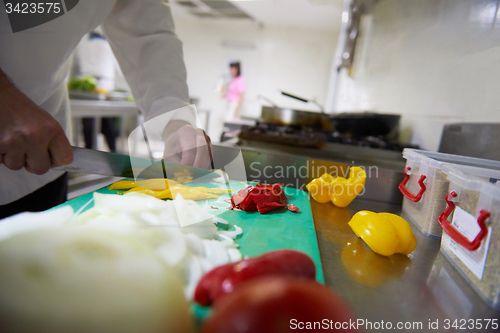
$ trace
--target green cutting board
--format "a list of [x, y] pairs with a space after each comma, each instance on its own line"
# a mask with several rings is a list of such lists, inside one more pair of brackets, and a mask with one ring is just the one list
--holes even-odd
[[[235, 224], [243, 229], [243, 234], [236, 241], [243, 256], [253, 257], [269, 251], [280, 249], [292, 249], [306, 253], [314, 260], [317, 268], [317, 278], [318, 282], [324, 282], [321, 263], [312, 213], [308, 195], [306, 192], [294, 188], [286, 187], [285, 192], [289, 204], [293, 204], [300, 209], [297, 213], [290, 212], [285, 208], [274, 210], [266, 214], [261, 214], [255, 211], [251, 212], [227, 210], [230, 204], [223, 200], [231, 196], [222, 196], [218, 199], [213, 199], [197, 202], [202, 205], [207, 204], [211, 213], [216, 214], [230, 223], [229, 230], [233, 230]], [[75, 212], [91, 200], [93, 196], [93, 191], [63, 204], [72, 206]], [[230, 188], [237, 191], [253, 184], [236, 181], [230, 181]], [[220, 186], [210, 183], [196, 183], [187, 185], [224, 188], [225, 183]], [[110, 191], [105, 187], [95, 191], [106, 194], [117, 194], [117, 191]], [[91, 202], [83, 211], [94, 206]]]
[[[266, 214], [256, 212], [235, 211], [226, 209], [231, 205], [224, 200], [229, 198], [230, 194], [217, 198], [197, 202], [201, 205], [208, 205], [209, 211], [227, 220], [230, 225], [227, 230], [234, 230], [234, 224], [243, 229], [243, 234], [236, 241], [243, 256], [253, 257], [269, 251], [281, 249], [293, 249], [308, 254], [315, 262], [317, 269], [317, 281], [324, 283], [323, 274], [312, 213], [308, 194], [301, 190], [288, 187], [284, 188], [289, 204], [293, 204], [301, 210], [295, 213], [289, 211], [285, 208], [274, 210]], [[92, 200], [94, 191], [62, 204], [72, 206], [75, 212]], [[199, 327], [204, 318], [209, 314], [210, 308], [202, 307], [194, 304], [192, 308], [195, 318], [195, 326]], [[237, 191], [253, 184], [239, 181], [230, 181], [230, 189]], [[216, 185], [212, 183], [187, 184], [193, 186], [200, 186], [226, 188], [225, 184]], [[117, 194], [119, 191], [111, 191], [104, 187], [95, 192], [107, 194]], [[82, 212], [94, 206], [92, 202], [85, 207]]]

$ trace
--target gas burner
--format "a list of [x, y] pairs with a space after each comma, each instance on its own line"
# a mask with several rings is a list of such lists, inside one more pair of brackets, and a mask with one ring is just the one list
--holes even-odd
[[349, 145], [367, 148], [400, 151], [407, 147], [414, 147], [414, 146], [402, 144], [396, 141], [392, 141], [380, 136], [355, 137], [335, 131], [323, 130], [307, 126], [281, 126], [271, 123], [258, 122], [255, 126], [243, 126], [238, 136], [239, 139], [246, 141], [250, 144], [253, 142], [262, 142], [292, 146], [303, 148], [323, 149], [326, 144], [331, 143]]
[[238, 136], [240, 140], [256, 141], [290, 145], [305, 148], [314, 148], [318, 149], [324, 143], [328, 141], [327, 134], [304, 127], [304, 128], [293, 126], [277, 126], [271, 123], [258, 123], [253, 127], [243, 126]]

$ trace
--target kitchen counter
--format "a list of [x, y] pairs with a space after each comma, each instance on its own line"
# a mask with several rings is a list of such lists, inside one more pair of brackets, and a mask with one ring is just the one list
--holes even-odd
[[[345, 208], [339, 208], [330, 203], [322, 204], [318, 203], [311, 198], [311, 206], [316, 232], [325, 283], [343, 297], [351, 306], [357, 318], [370, 322], [374, 325], [392, 323], [394, 331], [427, 332], [452, 332], [456, 330], [444, 328], [447, 323], [451, 326], [455, 319], [500, 319], [500, 311], [490, 306], [474, 291], [470, 285], [439, 251], [441, 240], [428, 237], [410, 222], [418, 242], [416, 250], [407, 257], [399, 254], [388, 257], [379, 256], [371, 251], [352, 231], [347, 223], [356, 212], [363, 210], [401, 214], [401, 195], [397, 187], [403, 178], [403, 172], [378, 167], [371, 170], [369, 165], [365, 165], [369, 174], [366, 183], [366, 191]], [[332, 161], [327, 161], [281, 153], [271, 153], [242, 147], [241, 152], [243, 156], [248, 180], [264, 181], [269, 183], [280, 182], [288, 186], [302, 189], [314, 177], [319, 176], [319, 170], [337, 171], [341, 174], [348, 170], [349, 165]], [[233, 148], [215, 145], [217, 156], [236, 156], [239, 151], [231, 152]], [[396, 326], [399, 322], [414, 327], [407, 330], [395, 330]], [[385, 332], [389, 329], [363, 328], [365, 332]], [[298, 176], [283, 171], [283, 167], [298, 171]], [[489, 332], [498, 331], [490, 328], [480, 330], [467, 330], [471, 332]], [[437, 319], [438, 329], [429, 329], [429, 323], [435, 324]], [[374, 163], [371, 167], [376, 167], [378, 161], [375, 155], [370, 162]], [[230, 160], [220, 160], [224, 166]], [[355, 156], [355, 163], [362, 161]], [[409, 221], [408, 217], [402, 214], [403, 218]]]
[[[357, 318], [380, 324], [381, 320], [392, 323], [394, 330], [398, 322], [414, 327], [406, 331], [425, 332], [453, 332], [454, 329], [446, 329], [446, 324], [452, 325], [456, 318], [460, 327], [460, 319], [500, 319], [500, 310], [490, 306], [473, 290], [471, 286], [449, 262], [440, 251], [440, 239], [427, 237], [402, 212], [402, 196], [397, 187], [403, 178], [402, 169], [398, 171], [378, 167], [370, 170], [370, 165], [364, 165], [367, 171], [366, 191], [345, 208], [339, 208], [330, 203], [322, 204], [318, 203], [311, 198], [311, 205], [324, 274], [325, 282], [351, 304]], [[303, 189], [312, 178], [320, 175], [319, 169], [335, 170], [341, 173], [345, 172], [350, 165], [284, 153], [273, 153], [246, 148], [242, 149], [248, 178], [269, 182], [280, 182], [286, 185]], [[377, 212], [388, 212], [400, 215], [410, 222], [418, 243], [416, 250], [407, 257], [398, 254], [388, 258], [373, 253], [352, 231], [347, 223], [354, 214], [361, 210], [369, 210]], [[308, 171], [298, 177], [279, 173], [279, 165]], [[375, 155], [370, 157], [371, 167], [376, 167], [379, 160]], [[494, 332], [490, 325], [490, 329], [468, 330], [472, 332]], [[435, 324], [437, 319], [438, 329], [429, 329], [429, 323]], [[358, 163], [362, 161], [361, 156], [354, 156], [355, 161], [350, 162]], [[363, 331], [389, 331], [386, 329], [365, 329]], [[265, 172], [268, 177], [263, 177]]]
[[[130, 132], [127, 127], [135, 128], [140, 113], [140, 111], [135, 102], [125, 101], [90, 100], [70, 99], [70, 104], [73, 121], [73, 143], [77, 144], [79, 141], [79, 136], [82, 131], [81, 118], [95, 118], [94, 125], [92, 132], [93, 142], [92, 148], [96, 150], [97, 136], [101, 131], [101, 123], [100, 119], [103, 117], [121, 117], [122, 119], [119, 130], [119, 137], [126, 138]], [[117, 141], [119, 151], [127, 151], [125, 145], [127, 140]], [[133, 146], [131, 151], [135, 151], [135, 146]], [[127, 126], [129, 121], [131, 122], [130, 126]]]
[[[422, 325], [420, 330], [413, 326], [415, 331], [449, 332], [454, 330], [445, 330], [446, 319], [451, 324], [457, 319], [487, 319], [500, 318], [499, 310], [488, 306], [440, 252], [440, 239], [428, 237], [410, 222], [417, 239], [417, 249], [407, 257], [397, 254], [388, 258], [375, 254], [359, 239], [355, 236], [347, 223], [357, 211], [368, 210], [401, 214], [401, 205], [384, 203], [357, 198], [347, 208], [339, 208], [330, 203], [320, 204], [311, 199], [311, 203], [326, 284], [334, 289], [351, 304], [358, 318], [374, 323], [391, 322], [395, 328], [398, 321], [410, 325]], [[439, 329], [429, 330], [429, 322], [435, 323], [438, 319]], [[491, 328], [487, 330], [468, 330], [476, 332], [489, 332], [498, 331]], [[407, 216], [401, 215], [409, 221]]]

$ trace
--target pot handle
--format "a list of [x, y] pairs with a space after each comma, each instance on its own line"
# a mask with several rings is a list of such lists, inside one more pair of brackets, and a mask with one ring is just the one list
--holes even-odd
[[448, 205], [444, 212], [439, 215], [438, 221], [443, 229], [452, 239], [465, 248], [470, 251], [475, 251], [481, 246], [482, 240], [487, 236], [488, 230], [485, 223], [486, 219], [490, 217], [490, 213], [485, 210], [480, 210], [480, 214], [478, 218], [477, 217], [477, 222], [480, 227], [480, 231], [473, 241], [471, 241], [466, 237], [449, 222], [448, 218], [455, 209], [455, 203], [449, 200], [449, 196], [453, 197], [457, 197], [457, 193], [455, 191], [451, 191], [445, 195], [445, 200]]
[[426, 186], [424, 185], [424, 181], [426, 178], [426, 176], [422, 174], [418, 181], [419, 186], [420, 184], [420, 189], [418, 193], [416, 195], [412, 193], [406, 188], [406, 184], [407, 184], [410, 178], [410, 174], [407, 172], [411, 170], [411, 167], [407, 166], [409, 167], [405, 167], [404, 172], [405, 176], [404, 180], [400, 183], [398, 187], [401, 192], [405, 197], [414, 202], [416, 202], [420, 201], [426, 189]]

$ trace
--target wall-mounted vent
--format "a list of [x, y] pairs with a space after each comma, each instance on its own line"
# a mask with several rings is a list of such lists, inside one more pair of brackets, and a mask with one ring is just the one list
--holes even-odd
[[238, 12], [233, 12], [231, 13], [223, 13], [224, 16], [229, 18], [242, 19], [251, 19], [253, 18], [244, 12], [242, 12], [236, 13]]
[[184, 7], [191, 8], [196, 8], [198, 7], [197, 4], [191, 1], [185, 0], [186, 1], [182, 0], [183, 1], [177, 1], [176, 3]]
[[243, 19], [248, 19], [253, 20], [252, 17], [229, 1], [225, 0], [177, 0], [176, 3], [181, 6], [187, 8], [192, 15], [203, 18], [220, 18]]
[[223, 0], [201, 0], [201, 2], [202, 2], [211, 8], [218, 11], [229, 11], [227, 10], [239, 11], [239, 8], [234, 5], [230, 2]]
[[216, 18], [219, 17], [210, 12], [194, 11], [192, 11], [191, 14], [198, 17], [203, 18]]

